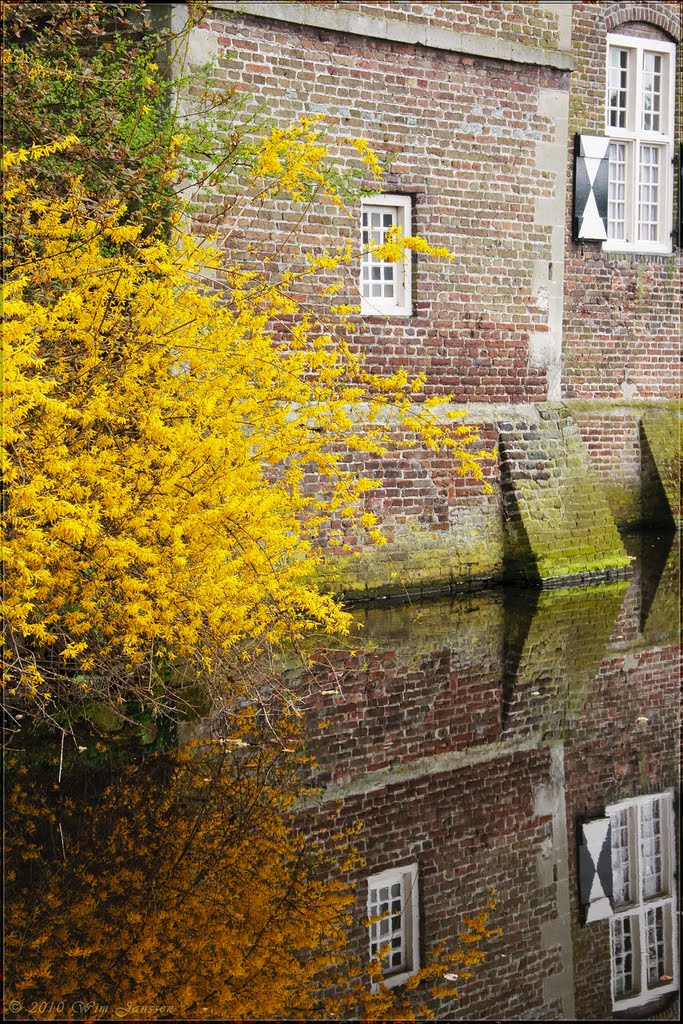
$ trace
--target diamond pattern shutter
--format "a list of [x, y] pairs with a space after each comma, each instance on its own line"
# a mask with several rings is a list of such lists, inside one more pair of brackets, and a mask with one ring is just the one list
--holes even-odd
[[594, 241], [603, 241], [607, 239], [608, 199], [609, 189], [609, 155], [610, 139], [604, 136], [588, 135], [575, 135], [573, 235], [575, 240]]
[[612, 889], [611, 822], [609, 816], [584, 822], [580, 825], [579, 874], [580, 897], [583, 910], [585, 924], [610, 917], [613, 913], [612, 902]]

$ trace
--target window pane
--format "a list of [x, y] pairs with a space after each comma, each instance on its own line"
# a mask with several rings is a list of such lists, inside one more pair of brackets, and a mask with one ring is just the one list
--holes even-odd
[[383, 946], [390, 946], [384, 958], [384, 970], [390, 972], [405, 969], [406, 962], [404, 904], [405, 898], [403, 878], [399, 876], [398, 880], [394, 881], [388, 886], [383, 886], [378, 889], [370, 887], [368, 908], [370, 918], [383, 915], [379, 921], [370, 926], [370, 943], [371, 955], [376, 955]]
[[628, 74], [628, 51], [621, 48], [609, 47], [608, 95], [608, 122], [611, 127], [626, 128], [627, 98]]
[[640, 152], [639, 185], [638, 236], [641, 241], [657, 241], [659, 230], [659, 191], [660, 169], [660, 147], [649, 145], [642, 145]]
[[665, 908], [659, 907], [646, 911], [646, 947], [647, 979], [649, 988], [659, 984], [661, 979], [667, 972], [667, 966], [665, 954]]
[[[395, 264], [379, 258], [372, 252], [365, 252], [362, 258], [361, 293], [364, 298], [369, 299], [387, 300], [391, 304], [395, 304], [401, 295], [396, 285], [402, 281], [403, 267], [401, 263]], [[363, 211], [363, 221], [370, 220], [370, 230], [362, 232], [363, 246], [371, 245], [380, 246], [386, 242], [388, 230], [399, 222], [399, 208], [376, 207], [365, 205]]]
[[614, 978], [614, 992], [615, 998], [623, 997], [635, 991], [633, 937], [633, 920], [630, 916], [621, 918], [613, 918], [611, 922], [611, 935]]
[[643, 897], [647, 899], [665, 893], [665, 886], [663, 868], [662, 835], [661, 804], [659, 800], [652, 800], [641, 807], [641, 829], [643, 888]]
[[609, 151], [608, 218], [608, 237], [614, 239], [625, 240], [626, 207], [625, 200], [626, 170], [626, 144], [620, 143], [611, 143]]
[[642, 82], [641, 123], [643, 131], [660, 131], [661, 96], [662, 82], [662, 59], [661, 55], [647, 51], [643, 52]]
[[613, 898], [615, 906], [627, 904], [632, 900], [631, 876], [629, 860], [629, 842], [628, 829], [629, 821], [628, 810], [623, 809], [611, 815], [611, 841], [613, 884]]

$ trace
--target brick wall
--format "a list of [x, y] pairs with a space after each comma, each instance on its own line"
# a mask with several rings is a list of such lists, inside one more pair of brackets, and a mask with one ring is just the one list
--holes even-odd
[[570, 578], [583, 572], [613, 572], [629, 564], [601, 486], [592, 472], [591, 464], [573, 421], [565, 415], [548, 409], [541, 409], [538, 423], [525, 421], [501, 424], [499, 447], [501, 464], [501, 481], [505, 513], [506, 574], [513, 578], [537, 579]]
[[[288, 125], [304, 114], [322, 113], [338, 135], [364, 136], [390, 168], [381, 189], [412, 196], [414, 229], [455, 252], [455, 260], [446, 264], [419, 257], [414, 268], [414, 315], [407, 319], [368, 316], [358, 320], [357, 348], [366, 354], [370, 368], [383, 373], [404, 366], [427, 375], [426, 394], [454, 394], [456, 402], [543, 400], [547, 394], [546, 369], [529, 363], [530, 335], [548, 332], [548, 311], [534, 289], [534, 263], [550, 256], [551, 227], [537, 222], [536, 205], [553, 199], [553, 175], [536, 167], [538, 146], [555, 141], [555, 123], [539, 106], [540, 91], [567, 88], [566, 75], [550, 68], [473, 57], [444, 50], [352, 35], [212, 9], [198, 32], [197, 48], [208, 53], [217, 48], [216, 80], [253, 95], [273, 122]], [[314, 251], [327, 241], [356, 235], [358, 226], [330, 205], [307, 211], [283, 202], [265, 222], [254, 209], [243, 215], [251, 241], [273, 244], [299, 223], [297, 242]], [[506, 14], [506, 5], [474, 4], [459, 10], [441, 4], [431, 16], [438, 22], [476, 26], [480, 15], [494, 36], [505, 23], [518, 39], [548, 32], [554, 16], [525, 4]], [[425, 5], [391, 5], [392, 18], [402, 13], [416, 17]], [[345, 292], [351, 300], [357, 293], [356, 270], [346, 277]], [[199, 217], [212, 217], [222, 199], [212, 195]]]
[[401, 23], [419, 25], [428, 24], [435, 27], [492, 36], [511, 41], [554, 47], [558, 46], [558, 12], [549, 5], [541, 3], [506, 3], [494, 2], [440, 3], [416, 3], [409, 0], [377, 0], [373, 2], [359, 2], [343, 0], [343, 4], [335, 0], [311, 0], [317, 8], [338, 9], [342, 6], [345, 13], [367, 15], [374, 18], [381, 17]]
[[[563, 395], [568, 398], [655, 399], [678, 396], [680, 389], [680, 248], [668, 256], [603, 253], [601, 242], [573, 242], [571, 236], [571, 197], [569, 193], [566, 237]], [[570, 96], [570, 168], [574, 133], [605, 134], [605, 76], [607, 31], [663, 39], [680, 38], [680, 8], [676, 3], [580, 2], [573, 3], [572, 51], [577, 60], [577, 68], [572, 74]], [[625, 452], [628, 460], [632, 441], [628, 438]], [[680, 107], [676, 119], [680, 140]], [[602, 454], [593, 448], [599, 461]]]
[[[497, 438], [497, 423], [535, 416], [528, 406], [566, 399], [588, 449], [614, 520], [621, 526], [634, 526], [649, 518], [642, 495], [643, 464], [639, 430], [644, 408], [678, 392], [679, 256], [605, 255], [599, 243], [574, 244], [570, 236], [573, 132], [603, 132], [605, 32], [646, 17], [651, 36], [677, 31], [677, 5], [666, 3], [342, 3], [319, 3], [263, 4], [213, 3], [192, 44], [197, 61], [215, 55], [215, 81], [248, 98], [247, 110], [260, 109], [267, 122], [287, 126], [303, 115], [322, 114], [334, 135], [367, 138], [387, 168], [381, 191], [411, 196], [413, 229], [455, 252], [454, 260], [436, 263], [423, 256], [413, 258], [413, 315], [405, 317], [358, 316], [352, 347], [375, 373], [390, 373], [402, 367], [427, 377], [421, 395], [451, 395], [456, 406], [472, 405], [470, 420], [481, 425], [490, 448]], [[448, 462], [420, 449], [403, 448], [398, 437], [398, 450], [383, 459], [354, 460], [354, 467], [383, 482], [366, 500], [380, 519], [389, 543], [377, 549], [362, 535], [342, 530], [352, 555], [330, 548], [337, 574], [327, 573], [328, 584], [350, 598], [383, 590], [428, 592], [435, 587], [501, 579], [504, 564], [503, 503], [495, 465], [487, 470], [495, 495], [484, 496], [478, 484], [459, 478]], [[357, 237], [358, 223], [325, 202], [310, 207], [282, 200], [265, 210], [245, 200], [236, 221], [230, 195], [200, 194], [197, 229], [217, 228], [224, 244], [244, 254], [246, 241], [272, 257], [275, 271], [332, 241]], [[357, 267], [343, 272], [342, 300], [357, 298]], [[318, 305], [334, 273], [300, 293]], [[343, 157], [362, 169], [359, 156]]]
[[[482, 483], [469, 476], [458, 476], [451, 457], [415, 447], [405, 430], [394, 430], [392, 447], [384, 457], [357, 454], [342, 458], [343, 467], [381, 482], [364, 498], [364, 507], [378, 518], [387, 542], [383, 547], [370, 544], [364, 532], [334, 518], [330, 529], [340, 531], [345, 545], [326, 545], [330, 557], [322, 576], [326, 585], [346, 598], [361, 599], [379, 593], [429, 593], [435, 588], [480, 587], [502, 579], [503, 567], [502, 523], [497, 461], [494, 457], [482, 463], [484, 478], [493, 488], [492, 494], [484, 494]], [[498, 434], [495, 424], [479, 423], [477, 428], [485, 450], [492, 453]], [[324, 492], [325, 482], [310, 474], [305, 484], [310, 492]]]

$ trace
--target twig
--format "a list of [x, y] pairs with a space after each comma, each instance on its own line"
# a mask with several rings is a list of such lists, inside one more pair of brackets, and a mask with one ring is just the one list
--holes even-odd
[[[65, 733], [66, 732], [62, 731], [61, 745], [60, 750], [60, 757], [58, 779], [58, 783], [61, 783], [62, 768], [63, 762], [63, 752]], [[60, 833], [61, 831], [61, 823], [60, 825]]]

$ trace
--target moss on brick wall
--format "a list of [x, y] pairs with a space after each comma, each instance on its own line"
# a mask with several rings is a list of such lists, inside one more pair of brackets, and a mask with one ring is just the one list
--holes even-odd
[[641, 420], [641, 440], [643, 456], [643, 500], [650, 503], [650, 518], [656, 522], [671, 522], [680, 525], [681, 515], [681, 447], [680, 418], [677, 409], [652, 409], [644, 413]]
[[505, 514], [505, 550], [506, 576], [534, 581], [624, 569], [630, 564], [605, 497], [576, 427], [565, 412], [543, 408], [538, 422], [521, 421], [501, 424], [500, 442], [501, 474]]

